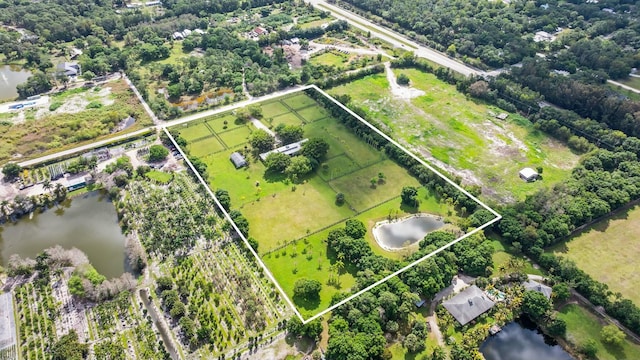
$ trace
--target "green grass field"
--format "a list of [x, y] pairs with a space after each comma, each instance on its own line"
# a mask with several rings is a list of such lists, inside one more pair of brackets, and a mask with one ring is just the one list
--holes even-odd
[[208, 138], [187, 144], [187, 148], [191, 155], [201, 158], [206, 156], [220, 151], [226, 149], [215, 136], [210, 136]]
[[[505, 112], [498, 108], [468, 99], [453, 86], [438, 80], [434, 75], [411, 69], [404, 69], [400, 71], [409, 76], [414, 86], [426, 93], [409, 101], [396, 98], [391, 94], [386, 74], [377, 74], [331, 89], [331, 94], [349, 94], [354, 104], [364, 109], [369, 119], [383, 125], [388, 134], [436, 165], [440, 163], [458, 170], [458, 174], [469, 183], [482, 183], [483, 197], [502, 202], [507, 202], [523, 198], [541, 188], [558, 182], [568, 177], [572, 168], [577, 164], [579, 157], [571, 152], [566, 146], [535, 129], [528, 120], [516, 114], [510, 114], [506, 121], [496, 119], [494, 115]], [[518, 171], [525, 167], [542, 167], [544, 180], [533, 183], [524, 183], [518, 176]]]
[[191, 142], [196, 139], [202, 138], [213, 134], [209, 131], [205, 124], [206, 123], [199, 123], [194, 125], [189, 126], [181, 127], [179, 129], [180, 136], [186, 140], [187, 142]]
[[261, 106], [263, 112], [263, 116], [266, 118], [273, 117], [283, 114], [287, 113], [290, 111], [279, 101], [273, 101], [269, 102], [263, 103], [259, 106]]
[[330, 51], [316, 56], [313, 56], [310, 60], [311, 63], [320, 65], [340, 67], [348, 61], [347, 56], [340, 53]]
[[608, 324], [602, 322], [598, 317], [579, 305], [574, 304], [570, 304], [563, 307], [558, 314], [558, 318], [565, 320], [567, 327], [566, 339], [573, 344], [579, 347], [591, 338], [597, 343], [597, 359], [602, 360], [636, 359], [640, 359], [640, 346], [633, 343], [628, 339], [619, 346], [615, 346], [604, 343], [600, 334], [603, 326]]
[[637, 260], [640, 256], [640, 242], [637, 236], [640, 231], [640, 204], [630, 209], [609, 217], [590, 227], [563, 243], [552, 247], [550, 251], [573, 260], [580, 268], [596, 280], [607, 284], [613, 292], [619, 292], [625, 297], [633, 301], [636, 305], [640, 305], [640, 293], [638, 289], [640, 285], [640, 279], [637, 275]]
[[173, 176], [171, 173], [162, 172], [162, 171], [153, 170], [148, 172], [145, 175], [148, 179], [156, 181], [158, 183], [163, 184], [167, 184], [172, 180]]
[[[265, 166], [253, 155], [247, 157], [249, 167], [235, 169], [228, 157], [237, 150], [248, 134], [248, 126], [217, 134], [229, 147], [213, 154], [211, 144], [201, 144], [205, 141], [217, 141], [215, 137], [187, 145], [192, 155], [204, 154], [201, 158], [207, 165], [208, 180], [213, 189], [224, 189], [230, 192], [233, 208], [240, 210], [250, 223], [249, 235], [259, 242], [258, 251], [284, 290], [292, 297], [295, 280], [303, 277], [320, 280], [323, 285], [319, 302], [309, 303], [297, 301], [296, 304], [304, 316], [310, 316], [327, 307], [333, 294], [339, 291], [348, 291], [354, 283], [355, 268], [346, 267], [338, 277], [339, 285], [327, 284], [330, 266], [337, 261], [324, 241], [329, 231], [344, 224], [347, 219], [354, 217], [362, 221], [369, 229], [366, 238], [375, 253], [397, 259], [402, 258], [407, 252], [387, 252], [377, 245], [370, 229], [379, 221], [391, 215], [404, 216], [407, 210], [401, 207], [400, 193], [403, 186], [419, 186], [419, 182], [403, 168], [385, 157], [383, 153], [363, 141], [335, 119], [327, 116], [327, 112], [303, 93], [275, 100], [285, 108], [298, 108], [301, 112], [293, 111], [277, 116], [274, 120], [285, 117], [298, 119], [299, 114], [310, 120], [303, 127], [306, 138], [320, 137], [326, 140], [330, 146], [327, 159], [316, 171], [293, 183], [280, 174], [267, 174]], [[453, 219], [453, 210], [449, 205], [441, 203], [424, 188], [420, 188], [421, 203], [418, 210]], [[338, 206], [335, 200], [337, 192], [345, 193], [346, 203]], [[384, 174], [385, 181], [371, 185], [371, 178], [378, 179], [378, 173]], [[278, 112], [279, 106], [268, 102], [269, 111]], [[192, 138], [198, 138], [198, 133], [192, 132]], [[200, 128], [204, 134], [209, 128]]]
[[315, 101], [304, 94], [300, 93], [301, 94], [296, 94], [291, 96], [283, 97], [282, 102], [292, 109], [295, 110], [304, 108], [309, 106], [316, 105]]
[[281, 124], [288, 125], [300, 125], [303, 123], [301, 119], [295, 114], [290, 112], [288, 113], [282, 114], [273, 118], [272, 124], [274, 128], [275, 127]]
[[640, 90], [640, 78], [636, 77], [629, 77], [629, 78], [624, 80], [618, 81], [626, 85], [634, 88], [638, 90]]
[[307, 108], [301, 109], [297, 111], [299, 115], [300, 115], [305, 119], [307, 123], [313, 122], [324, 118], [328, 116], [328, 114], [326, 110], [320, 107], [314, 106], [312, 106]]
[[[245, 125], [236, 121], [236, 117], [230, 114], [226, 115], [220, 116], [207, 121], [207, 124], [214, 132], [219, 133], [225, 131], [231, 130]], [[227, 122], [225, 125], [225, 121]]]
[[227, 147], [231, 148], [248, 142], [248, 138], [251, 133], [251, 129], [247, 126], [244, 126], [228, 131], [217, 134]]

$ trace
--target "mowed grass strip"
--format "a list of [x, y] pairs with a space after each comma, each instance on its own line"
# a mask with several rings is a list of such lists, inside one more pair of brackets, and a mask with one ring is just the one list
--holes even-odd
[[285, 106], [278, 100], [260, 104], [262, 111], [265, 118], [273, 117], [284, 114], [289, 112], [289, 109]]
[[223, 142], [229, 147], [234, 147], [248, 142], [248, 138], [252, 131], [248, 126], [243, 126], [232, 130], [220, 133], [218, 135]]
[[578, 346], [584, 345], [589, 340], [594, 340], [597, 347], [597, 359], [602, 360], [636, 359], [640, 359], [640, 346], [633, 343], [627, 338], [620, 346], [614, 346], [606, 344], [603, 340], [601, 334], [603, 326], [609, 324], [604, 324], [598, 317], [579, 305], [573, 304], [568, 304], [559, 311], [557, 317], [564, 320], [567, 325], [567, 329], [565, 337], [568, 341]]
[[[244, 124], [237, 121], [236, 117], [230, 114], [226, 115], [213, 118], [207, 121], [207, 123], [211, 128], [214, 132], [218, 133], [229, 130], [244, 126]], [[226, 120], [227, 124], [224, 123]]]
[[188, 143], [187, 148], [190, 154], [199, 158], [201, 158], [213, 153], [218, 152], [225, 149], [225, 148], [215, 136], [211, 134], [211, 136], [205, 139], [194, 142]]
[[296, 111], [297, 113], [305, 119], [307, 123], [313, 122], [324, 118], [328, 116], [328, 112], [324, 108], [317, 106], [309, 106], [311, 107], [301, 109]]
[[258, 240], [261, 253], [271, 250], [287, 242], [304, 236], [308, 233], [316, 231], [323, 227], [347, 218], [354, 213], [346, 207], [335, 205], [335, 193], [323, 180], [312, 178], [305, 183], [296, 185], [295, 191], [290, 188], [272, 195], [244, 205], [241, 210], [250, 223], [250, 234]]
[[[404, 186], [420, 186], [419, 182], [404, 169], [391, 160], [385, 160], [372, 166], [357, 171], [337, 179], [330, 182], [331, 186], [338, 192], [344, 193], [346, 201], [358, 211], [362, 211], [392, 198], [399, 196]], [[386, 179], [384, 183], [374, 185], [370, 184], [372, 179], [378, 179], [378, 173], [383, 173]]]
[[332, 118], [328, 118], [304, 126], [305, 136], [310, 137], [319, 137], [324, 139], [330, 145], [329, 150], [328, 157], [332, 157], [346, 153], [348, 155], [361, 166], [382, 160], [383, 156], [381, 152], [366, 143], [345, 126]]
[[310, 106], [316, 104], [314, 100], [303, 93], [301, 93], [285, 98], [281, 100], [283, 102], [292, 109], [296, 110]]
[[596, 280], [607, 284], [614, 293], [619, 291], [624, 297], [633, 301], [636, 305], [640, 305], [640, 279], [637, 275], [637, 260], [640, 256], [640, 240], [637, 236], [640, 232], [640, 204], [630, 209], [598, 222], [567, 241], [551, 248], [556, 255], [560, 255], [572, 260], [584, 271]]
[[211, 135], [213, 135], [210, 130], [206, 127], [205, 123], [200, 123], [184, 127], [179, 127], [180, 136], [188, 142]]

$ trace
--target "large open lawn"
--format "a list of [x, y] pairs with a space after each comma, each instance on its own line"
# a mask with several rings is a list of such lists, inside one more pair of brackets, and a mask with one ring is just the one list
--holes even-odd
[[[424, 91], [424, 95], [408, 100], [397, 98], [392, 94], [385, 74], [377, 74], [331, 89], [331, 94], [349, 94], [353, 104], [364, 109], [369, 120], [376, 122], [391, 136], [432, 163], [460, 177], [468, 184], [478, 184], [482, 186], [482, 196], [500, 202], [507, 202], [523, 198], [540, 188], [560, 181], [568, 177], [572, 168], [577, 164], [579, 157], [562, 144], [539, 131], [526, 119], [516, 114], [510, 114], [506, 120], [498, 120], [495, 115], [505, 112], [498, 108], [468, 99], [453, 86], [438, 80], [434, 75], [411, 69], [393, 71], [407, 74], [415, 88]], [[542, 167], [544, 180], [536, 183], [526, 183], [519, 179], [518, 171], [525, 167], [535, 168]]]
[[567, 326], [566, 339], [579, 347], [591, 339], [595, 341], [598, 349], [596, 356], [598, 360], [605, 360], [640, 359], [640, 347], [627, 339], [619, 346], [615, 346], [607, 344], [602, 340], [601, 331], [604, 325], [609, 325], [581, 306], [574, 304], [570, 304], [563, 307], [558, 314], [558, 318], [565, 320]]
[[640, 240], [637, 236], [640, 232], [640, 204], [628, 210], [616, 214], [590, 227], [563, 243], [552, 248], [551, 251], [575, 261], [579, 268], [586, 272], [596, 280], [607, 284], [613, 292], [619, 292], [625, 297], [633, 301], [636, 305], [640, 305], [640, 279], [637, 275], [637, 260], [640, 256]]
[[[337, 258], [327, 246], [325, 241], [329, 230], [342, 226], [348, 218], [358, 218], [369, 229], [365, 237], [375, 253], [397, 259], [407, 255], [410, 251], [387, 252], [376, 243], [371, 233], [374, 224], [391, 216], [403, 216], [410, 212], [426, 212], [456, 221], [455, 210], [449, 205], [441, 202], [424, 187], [419, 190], [420, 204], [418, 210], [401, 207], [400, 194], [404, 186], [420, 186], [419, 182], [408, 171], [362, 140], [304, 93], [297, 94], [270, 101], [263, 109], [274, 115], [284, 109], [288, 111], [273, 117], [273, 124], [281, 118], [293, 119], [286, 122], [302, 125], [305, 138], [323, 137], [329, 145], [329, 150], [325, 161], [314, 171], [293, 183], [281, 174], [266, 173], [266, 168], [255, 154], [246, 154], [250, 165], [237, 170], [228, 158], [233, 151], [242, 151], [250, 126], [242, 126], [233, 130], [220, 131], [211, 125], [228, 115], [207, 120], [207, 126], [197, 128], [204, 134], [215, 132], [207, 141], [216, 141], [219, 137], [226, 146], [223, 150], [213, 151], [213, 145], [204, 146], [202, 139], [188, 144], [187, 148], [207, 165], [207, 179], [213, 189], [224, 189], [229, 192], [233, 209], [240, 210], [249, 222], [249, 235], [258, 241], [258, 252], [286, 293], [293, 299], [294, 281], [303, 277], [320, 281], [323, 285], [319, 301], [311, 302], [294, 299], [297, 307], [306, 318], [328, 307], [332, 296], [338, 291], [349, 292], [354, 283], [355, 268], [348, 265], [337, 275], [332, 270]], [[336, 204], [337, 193], [345, 194], [345, 204]], [[192, 139], [200, 139], [200, 134], [194, 129], [187, 133]], [[326, 281], [332, 276], [339, 280], [335, 283]], [[263, 122], [267, 125], [272, 125], [267, 118]]]

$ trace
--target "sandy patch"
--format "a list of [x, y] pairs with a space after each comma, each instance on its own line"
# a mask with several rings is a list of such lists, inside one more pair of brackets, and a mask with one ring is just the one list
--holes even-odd
[[488, 149], [491, 154], [501, 158], [507, 157], [515, 160], [526, 161], [526, 153], [530, 150], [527, 146], [511, 132], [501, 127], [489, 120], [485, 120], [482, 124], [470, 124], [482, 137], [488, 141]]
[[[97, 93], [92, 89], [80, 94], [74, 95], [66, 99], [62, 106], [52, 112], [51, 112], [46, 109], [43, 115], [54, 114], [60, 114], [65, 113], [69, 114], [78, 113], [86, 110], [86, 106], [92, 101], [99, 101], [104, 106], [112, 105], [115, 101], [108, 96], [111, 94], [111, 87], [104, 87]], [[41, 115], [39, 111], [37, 115]]]
[[420, 96], [425, 95], [425, 91], [417, 89], [410, 86], [402, 86], [397, 83], [396, 77], [392, 70], [389, 62], [385, 62], [385, 71], [390, 87], [391, 92], [394, 97], [405, 100], [409, 100]]

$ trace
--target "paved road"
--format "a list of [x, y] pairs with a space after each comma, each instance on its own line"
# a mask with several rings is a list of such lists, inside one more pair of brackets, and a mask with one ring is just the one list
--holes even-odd
[[411, 40], [403, 35], [383, 27], [363, 17], [328, 3], [324, 0], [305, 0], [320, 9], [328, 11], [336, 18], [348, 21], [351, 25], [364, 31], [369, 31], [372, 35], [390, 43], [395, 46], [410, 50], [414, 52], [416, 56], [425, 58], [436, 63], [449, 68], [466, 76], [471, 75], [484, 75], [484, 72], [477, 70], [449, 57], [442, 53], [417, 43]]
[[637, 89], [621, 83], [613, 80], [607, 80], [608, 83], [615, 85], [630, 91], [640, 94], [640, 90]]

